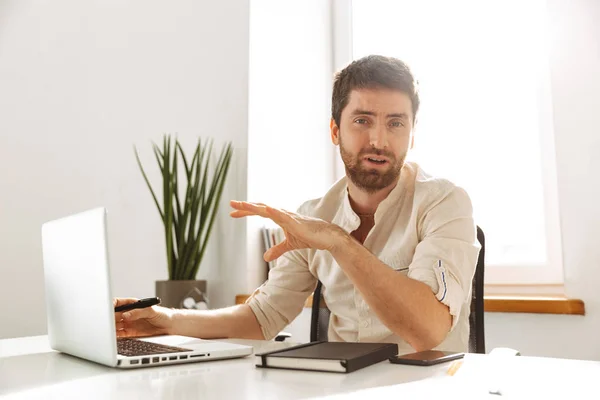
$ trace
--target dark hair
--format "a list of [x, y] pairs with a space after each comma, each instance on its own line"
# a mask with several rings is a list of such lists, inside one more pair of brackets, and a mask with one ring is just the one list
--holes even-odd
[[334, 80], [332, 98], [332, 117], [337, 125], [340, 126], [340, 120], [342, 111], [348, 103], [351, 91], [355, 89], [374, 89], [381, 88], [397, 90], [407, 94], [411, 100], [413, 113], [413, 123], [414, 123], [420, 103], [418, 89], [418, 83], [415, 79], [408, 65], [399, 59], [377, 55], [370, 55], [354, 61], [336, 74]]

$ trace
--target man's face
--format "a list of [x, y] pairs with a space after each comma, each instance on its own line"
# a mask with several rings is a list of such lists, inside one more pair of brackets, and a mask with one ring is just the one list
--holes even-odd
[[358, 89], [351, 92], [347, 106], [342, 110], [339, 128], [332, 118], [331, 125], [331, 135], [333, 143], [340, 146], [340, 153], [345, 166], [347, 176], [359, 188], [369, 193], [374, 193], [396, 183], [408, 151], [412, 146], [413, 138], [412, 133], [413, 123], [411, 99], [404, 92], [386, 89]]

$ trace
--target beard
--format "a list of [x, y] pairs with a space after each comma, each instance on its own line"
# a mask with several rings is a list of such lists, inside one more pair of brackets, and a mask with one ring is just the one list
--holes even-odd
[[[352, 182], [355, 185], [360, 189], [370, 194], [377, 192], [391, 185], [398, 180], [406, 157], [406, 153], [397, 158], [390, 151], [371, 148], [369, 149], [362, 149], [356, 156], [344, 148], [340, 133], [340, 154], [345, 166], [346, 174]], [[389, 161], [387, 170], [383, 171], [374, 168], [370, 168], [364, 165], [364, 158], [367, 156], [383, 156], [387, 157]]]

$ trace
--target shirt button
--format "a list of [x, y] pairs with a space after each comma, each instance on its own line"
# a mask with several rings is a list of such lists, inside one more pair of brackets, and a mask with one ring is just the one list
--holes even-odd
[[366, 328], [369, 326], [369, 322], [368, 320], [364, 320], [362, 323], [362, 326]]

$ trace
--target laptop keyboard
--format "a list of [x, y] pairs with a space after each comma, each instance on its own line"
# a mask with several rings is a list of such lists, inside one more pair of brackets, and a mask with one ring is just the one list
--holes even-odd
[[118, 354], [126, 356], [138, 356], [158, 354], [182, 352], [189, 352], [193, 350], [160, 344], [129, 338], [117, 338], [117, 344]]

